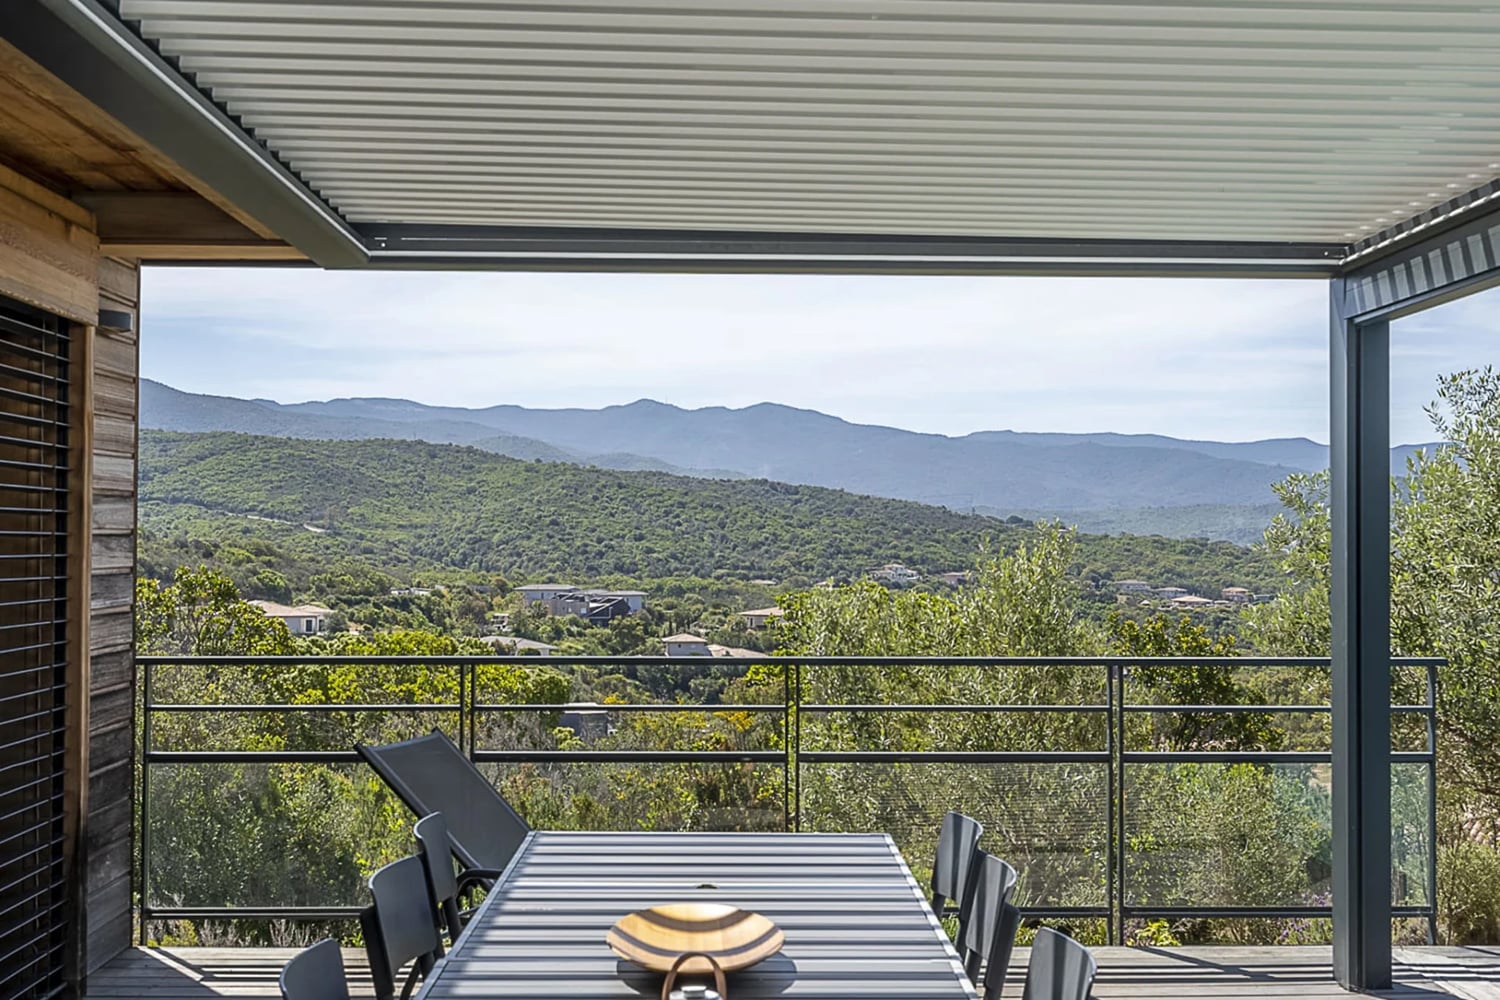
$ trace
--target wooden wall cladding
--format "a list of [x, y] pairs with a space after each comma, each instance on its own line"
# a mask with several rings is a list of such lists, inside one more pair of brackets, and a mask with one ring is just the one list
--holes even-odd
[[86, 837], [86, 971], [93, 971], [131, 943], [131, 884], [135, 677], [133, 654], [133, 601], [136, 518], [136, 450], [138, 391], [138, 324], [139, 268], [132, 263], [104, 257], [98, 265], [98, 308], [128, 314], [131, 330], [96, 327], [91, 352], [91, 546], [89, 630], [90, 674], [88, 819]]

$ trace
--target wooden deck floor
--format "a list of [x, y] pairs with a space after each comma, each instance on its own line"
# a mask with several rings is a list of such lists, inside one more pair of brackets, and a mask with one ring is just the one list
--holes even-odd
[[[1196, 948], [1168, 949], [1095, 948], [1101, 971], [1093, 995], [1100, 1000], [1136, 998], [1210, 998], [1271, 997], [1300, 998], [1349, 997], [1332, 983], [1328, 947], [1241, 948]], [[217, 997], [276, 997], [278, 969], [296, 951], [289, 949], [131, 949], [88, 979], [88, 998], [159, 998], [163, 1000], [205, 1000]], [[1397, 988], [1383, 995], [1406, 998], [1459, 996], [1468, 1000], [1500, 1000], [1500, 947], [1478, 948], [1427, 947], [1398, 949]], [[344, 957], [356, 997], [371, 997], [371, 988], [361, 951], [347, 950]], [[1010, 976], [1006, 996], [1020, 995], [1020, 974]], [[1016, 967], [1025, 966], [1025, 950], [1017, 950]]]

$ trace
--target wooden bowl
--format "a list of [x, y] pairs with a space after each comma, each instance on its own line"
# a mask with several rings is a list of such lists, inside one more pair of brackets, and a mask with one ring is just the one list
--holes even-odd
[[[667, 973], [677, 957], [685, 953], [704, 953], [712, 956], [726, 972], [747, 968], [779, 952], [784, 944], [784, 934], [771, 920], [759, 914], [716, 903], [679, 903], [658, 906], [632, 913], [622, 918], [607, 932], [606, 941], [618, 956], [653, 971]], [[711, 964], [695, 957], [684, 964], [680, 972], [695, 975], [712, 973]]]

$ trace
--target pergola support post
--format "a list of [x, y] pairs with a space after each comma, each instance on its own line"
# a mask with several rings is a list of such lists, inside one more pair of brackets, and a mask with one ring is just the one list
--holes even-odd
[[1389, 321], [1359, 322], [1348, 314], [1343, 279], [1331, 281], [1331, 475], [1332, 755], [1333, 949], [1335, 978], [1344, 989], [1365, 991], [1389, 988], [1392, 980], [1391, 921], [1391, 859]]

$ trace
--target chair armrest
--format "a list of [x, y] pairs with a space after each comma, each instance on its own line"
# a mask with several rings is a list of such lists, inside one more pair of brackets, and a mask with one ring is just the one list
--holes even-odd
[[462, 895], [467, 891], [477, 885], [488, 889], [503, 873], [498, 869], [473, 868], [464, 870], [457, 877], [458, 894]]

